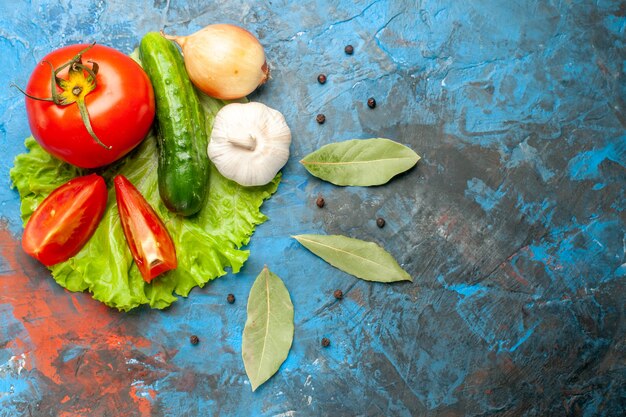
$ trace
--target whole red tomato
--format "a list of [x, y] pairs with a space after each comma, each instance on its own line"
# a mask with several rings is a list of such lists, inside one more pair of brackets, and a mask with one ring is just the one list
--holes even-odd
[[47, 266], [62, 262], [76, 255], [93, 235], [105, 211], [108, 194], [104, 179], [96, 174], [89, 175], [75, 178], [57, 188], [44, 199], [31, 216], [25, 228], [22, 240], [22, 246], [25, 252]]
[[[93, 168], [110, 164], [128, 153], [144, 139], [152, 124], [155, 113], [154, 93], [149, 79], [141, 67], [128, 56], [112, 48], [96, 44], [92, 45], [72, 45], [55, 50], [38, 63], [31, 76], [26, 89], [26, 108], [31, 131], [34, 137], [46, 151], [60, 159], [82, 168]], [[61, 67], [56, 79], [55, 92], [51, 90], [52, 73]], [[33, 99], [50, 99], [56, 94], [56, 102]], [[71, 65], [62, 68], [67, 62]]]

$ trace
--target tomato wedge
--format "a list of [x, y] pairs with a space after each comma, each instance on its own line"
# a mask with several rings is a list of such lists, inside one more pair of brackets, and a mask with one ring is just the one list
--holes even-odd
[[107, 197], [107, 189], [104, 179], [96, 174], [75, 178], [60, 186], [45, 198], [32, 215], [25, 228], [22, 240], [22, 247], [25, 252], [47, 266], [62, 262], [76, 255], [92, 236], [96, 229], [106, 209]]
[[114, 177], [117, 205], [123, 230], [128, 244], [134, 259], [144, 280], [149, 283], [158, 275], [177, 267], [177, 261], [174, 243], [165, 226], [154, 210], [130, 181], [122, 175]]

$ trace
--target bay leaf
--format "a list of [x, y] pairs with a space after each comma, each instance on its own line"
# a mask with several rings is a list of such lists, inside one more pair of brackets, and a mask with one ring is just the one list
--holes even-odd
[[287, 357], [292, 344], [294, 332], [294, 308], [288, 291], [281, 279], [265, 266], [261, 273], [257, 277], [250, 291], [247, 307], [247, 318], [243, 332], [242, 341], [242, 355], [245, 369], [251, 384], [253, 391], [275, 374]]
[[377, 244], [340, 235], [323, 235], [306, 234], [293, 236], [299, 243], [316, 255], [335, 267], [349, 274], [365, 280], [381, 282], [412, 281], [412, 277], [404, 270], [390, 254]]
[[300, 162], [311, 174], [323, 180], [342, 186], [371, 186], [385, 184], [394, 176], [411, 168], [419, 161], [420, 156], [408, 147], [389, 139], [381, 138], [373, 138], [371, 139], [355, 139], [326, 145], [304, 157]]

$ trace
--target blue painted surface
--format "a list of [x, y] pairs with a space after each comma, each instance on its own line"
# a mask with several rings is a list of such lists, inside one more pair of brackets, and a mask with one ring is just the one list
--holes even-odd
[[[249, 246], [252, 255], [239, 275], [220, 278], [163, 312], [144, 309], [127, 314], [98, 310], [87, 294], [72, 295], [59, 288], [40, 267], [19, 254], [2, 259], [0, 283], [20, 275], [34, 292], [105, 326], [83, 335], [69, 334], [60, 350], [45, 350], [45, 340], [30, 331], [39, 319], [70, 326], [52, 311], [18, 320], [13, 294], [0, 294], [0, 415], [190, 416], [429, 415], [619, 416], [626, 407], [625, 295], [626, 75], [626, 3], [617, 1], [372, 1], [254, 2], [108, 1], [0, 1], [0, 80], [24, 86], [35, 63], [54, 47], [94, 40], [130, 53], [145, 32], [165, 28], [171, 33], [188, 34], [210, 23], [227, 22], [243, 25], [261, 38], [273, 71], [272, 82], [250, 97], [283, 111], [293, 133], [292, 155], [277, 194], [262, 207], [270, 220], [258, 228]], [[245, 376], [240, 349], [248, 290], [264, 263], [283, 278], [295, 305], [296, 330], [293, 348], [278, 374], [253, 394]], [[321, 146], [338, 140], [387, 136], [414, 148], [423, 158], [417, 167], [380, 188], [338, 188], [309, 176], [296, 161]], [[414, 283], [385, 285], [359, 281], [328, 266], [288, 237], [310, 232], [343, 234], [382, 243], [414, 277]], [[6, 89], [0, 100], [0, 209], [8, 231], [2, 246], [18, 252], [21, 230], [17, 193], [9, 188], [8, 171], [28, 132], [23, 100], [15, 89]], [[190, 334], [198, 334], [202, 343], [192, 347], [187, 341]], [[319, 194], [327, 199], [322, 211], [313, 203]], [[339, 287], [347, 295], [336, 302], [331, 293]], [[348, 42], [356, 48], [352, 57], [342, 51]], [[225, 303], [228, 292], [238, 297], [234, 306]], [[332, 340], [329, 349], [319, 347], [324, 335]], [[318, 73], [328, 74], [326, 85], [316, 83]], [[365, 103], [371, 95], [378, 101], [373, 111]], [[388, 221], [384, 229], [375, 227], [379, 215]], [[316, 113], [326, 114], [326, 124], [315, 123]]]

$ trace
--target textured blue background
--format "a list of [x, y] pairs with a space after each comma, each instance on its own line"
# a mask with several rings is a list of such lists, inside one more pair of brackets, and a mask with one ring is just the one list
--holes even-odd
[[[625, 233], [626, 137], [626, 3], [618, 1], [532, 0], [329, 2], [173, 1], [0, 1], [0, 76], [4, 92], [0, 96], [0, 209], [7, 231], [2, 246], [16, 252], [21, 229], [17, 193], [10, 189], [8, 171], [28, 132], [22, 96], [7, 84], [25, 85], [33, 65], [54, 47], [93, 40], [131, 53], [145, 32], [165, 28], [169, 33], [188, 34], [210, 23], [237, 23], [257, 34], [266, 49], [274, 78], [252, 97], [282, 111], [293, 131], [292, 155], [277, 194], [262, 208], [270, 220], [257, 229], [250, 246], [251, 256], [240, 275], [223, 277], [163, 312], [142, 310], [126, 314], [96, 309], [87, 294], [75, 296], [60, 289], [40, 266], [17, 254], [19, 265], [3, 259], [0, 277], [0, 416], [48, 416], [343, 415], [526, 415], [619, 416], [626, 407]], [[285, 280], [295, 306], [296, 333], [291, 353], [277, 375], [252, 394], [241, 360], [240, 348], [248, 290], [264, 263]], [[297, 160], [322, 145], [342, 139], [388, 137], [412, 147], [423, 157], [417, 167], [380, 188], [336, 188], [307, 175]], [[383, 285], [357, 280], [330, 267], [292, 241], [290, 235], [309, 232], [343, 234], [382, 243], [414, 277], [414, 283]], [[61, 349], [50, 350], [29, 330], [37, 320], [50, 320], [55, 310], [39, 317], [17, 318], [7, 280], [24, 275], [40, 297], [107, 317], [106, 326], [91, 333], [69, 334]], [[127, 339], [115, 351], [109, 342], [121, 334]], [[347, 296], [338, 303], [331, 295], [339, 287]], [[322, 211], [313, 203], [319, 194], [327, 199]], [[318, 72], [329, 75], [325, 86], [315, 82]], [[186, 340], [195, 333], [202, 341], [194, 348]], [[371, 111], [365, 101], [374, 95], [379, 106]], [[356, 47], [353, 57], [342, 52], [348, 42]], [[234, 306], [224, 302], [229, 291], [238, 297]], [[319, 347], [322, 336], [332, 339], [329, 349]], [[328, 118], [323, 126], [314, 121], [320, 111]], [[379, 215], [388, 221], [382, 230], [374, 224]]]

